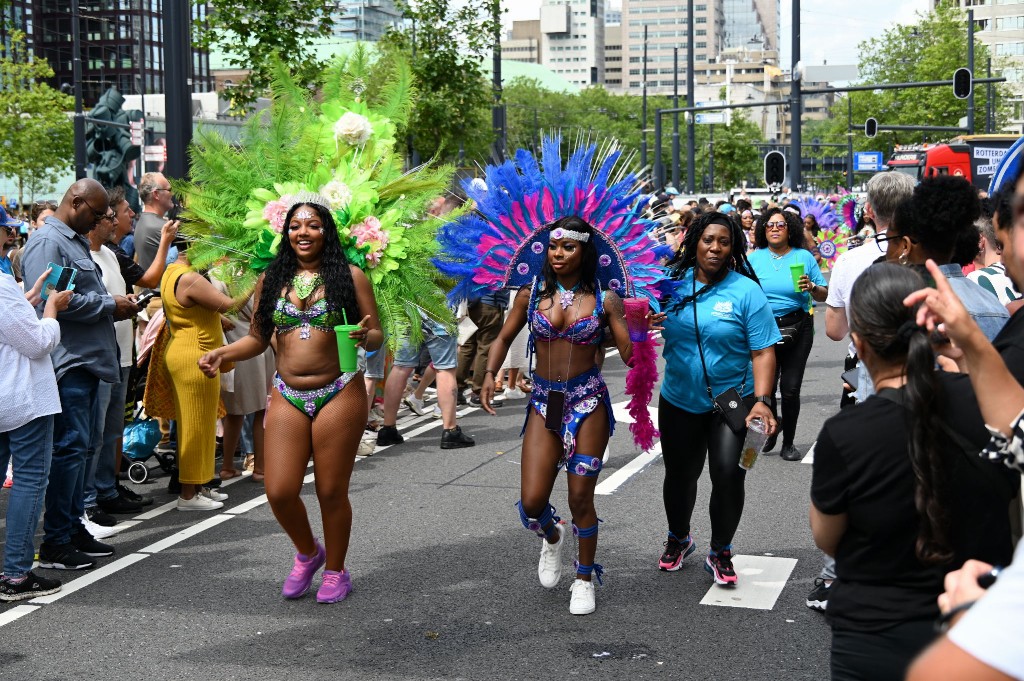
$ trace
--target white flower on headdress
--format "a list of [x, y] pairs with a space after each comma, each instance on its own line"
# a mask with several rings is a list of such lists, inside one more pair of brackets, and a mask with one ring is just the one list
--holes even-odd
[[361, 115], [351, 112], [347, 112], [334, 124], [334, 133], [336, 138], [340, 138], [349, 144], [356, 146], [361, 146], [369, 139], [373, 131], [372, 126], [367, 118]]
[[329, 202], [332, 210], [339, 210], [344, 208], [348, 205], [352, 198], [352, 190], [344, 183], [337, 180], [333, 180], [320, 187], [319, 191]]

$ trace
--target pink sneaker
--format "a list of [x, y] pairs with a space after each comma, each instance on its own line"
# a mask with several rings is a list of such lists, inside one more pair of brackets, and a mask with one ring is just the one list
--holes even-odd
[[317, 541], [317, 553], [306, 560], [301, 554], [296, 554], [293, 567], [282, 588], [282, 594], [285, 598], [292, 599], [300, 598], [308, 592], [315, 574], [326, 561], [326, 553], [324, 547]]
[[3, 484], [3, 488], [11, 488], [13, 485], [13, 478], [11, 477], [6, 477]]
[[350, 574], [348, 571], [339, 572], [330, 570], [325, 570], [323, 574], [323, 579], [322, 584], [317, 593], [317, 601], [320, 603], [334, 603], [345, 599], [352, 590], [352, 586]]

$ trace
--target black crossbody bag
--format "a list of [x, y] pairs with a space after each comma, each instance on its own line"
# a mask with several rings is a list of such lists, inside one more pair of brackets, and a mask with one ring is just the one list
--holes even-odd
[[713, 394], [706, 365], [698, 323], [697, 306], [698, 296], [711, 286], [706, 284], [700, 292], [696, 292], [696, 280], [694, 276], [693, 292], [694, 325], [698, 349], [700, 355], [706, 390], [714, 405], [714, 411], [721, 415], [723, 419], [733, 432], [739, 434], [746, 430], [746, 418], [751, 408], [735, 388], [730, 388], [717, 396]]

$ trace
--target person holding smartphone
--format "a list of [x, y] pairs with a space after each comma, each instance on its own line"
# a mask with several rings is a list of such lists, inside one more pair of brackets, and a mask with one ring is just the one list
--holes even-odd
[[669, 533], [658, 567], [666, 572], [680, 569], [683, 559], [697, 550], [691, 531], [691, 519], [696, 500], [698, 481], [708, 458], [712, 485], [710, 509], [712, 532], [704, 566], [718, 585], [735, 586], [738, 580], [732, 561], [732, 542], [743, 511], [745, 470], [738, 465], [748, 422], [759, 417], [767, 426], [769, 436], [778, 429], [770, 404], [776, 368], [774, 345], [782, 340], [771, 307], [746, 256], [744, 236], [738, 223], [714, 210], [696, 218], [687, 233], [680, 252], [668, 265], [679, 284], [677, 297], [668, 303], [663, 335], [666, 366], [658, 408], [658, 416], [665, 470], [663, 493]]

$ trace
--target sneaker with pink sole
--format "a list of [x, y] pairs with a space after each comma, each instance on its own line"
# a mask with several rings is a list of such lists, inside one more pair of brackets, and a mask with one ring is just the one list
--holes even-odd
[[346, 571], [339, 572], [330, 570], [325, 570], [323, 574], [323, 581], [317, 593], [317, 603], [334, 603], [344, 600], [352, 590], [352, 586], [350, 573]]
[[324, 548], [318, 540], [316, 543], [317, 551], [312, 557], [307, 557], [302, 554], [296, 554], [292, 571], [286, 579], [282, 588], [282, 595], [289, 599], [296, 599], [306, 594], [309, 590], [316, 572], [323, 566], [326, 560], [326, 553]]

